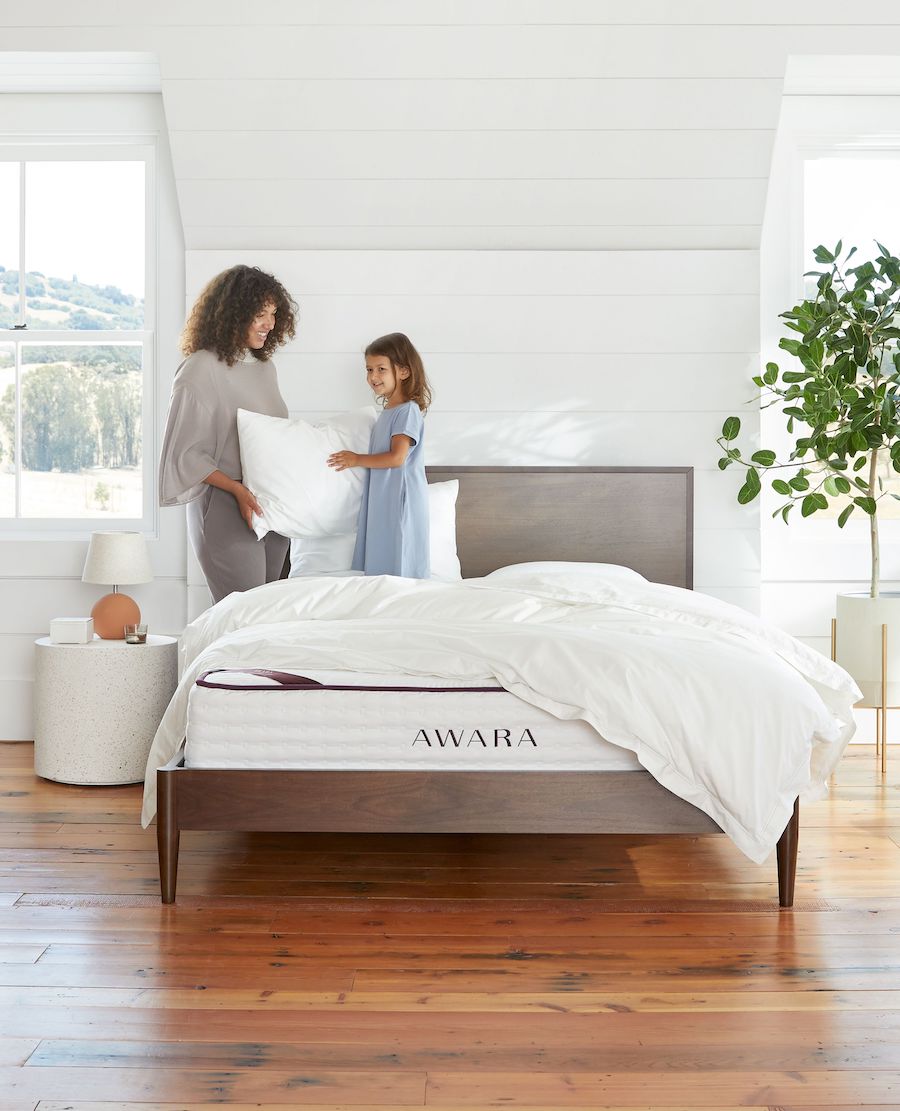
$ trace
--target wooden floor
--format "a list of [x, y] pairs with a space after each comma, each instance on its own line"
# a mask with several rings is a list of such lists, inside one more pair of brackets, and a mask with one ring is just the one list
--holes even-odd
[[0, 744], [0, 1111], [159, 1111], [227, 1105], [244, 1108], [737, 1108], [900, 1108], [900, 793], [894, 771], [883, 784], [868, 748], [844, 759], [832, 798], [803, 811], [796, 907], [778, 912], [774, 865], [754, 867], [724, 838], [183, 834], [177, 905], [163, 908], [158, 901], [155, 837], [138, 826], [139, 788], [77, 788], [35, 779], [30, 744]]

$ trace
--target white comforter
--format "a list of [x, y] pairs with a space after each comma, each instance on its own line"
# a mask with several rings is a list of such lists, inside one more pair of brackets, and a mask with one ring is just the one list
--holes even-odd
[[182, 645], [184, 673], [154, 739], [147, 766], [142, 822], [148, 826], [156, 807], [156, 770], [176, 753], [184, 736], [188, 695], [198, 674], [216, 667], [316, 668], [471, 679], [493, 677], [513, 694], [560, 717], [586, 719], [605, 739], [633, 751], [643, 766], [665, 787], [709, 814], [749, 857], [758, 863], [768, 855], [788, 821], [795, 797], [819, 798], [854, 728], [851, 708], [861, 695], [851, 677], [828, 659], [744, 611], [704, 595], [648, 582], [634, 573], [606, 565], [562, 564], [509, 567], [481, 579], [450, 583], [393, 578], [293, 579], [230, 595], [186, 628]]

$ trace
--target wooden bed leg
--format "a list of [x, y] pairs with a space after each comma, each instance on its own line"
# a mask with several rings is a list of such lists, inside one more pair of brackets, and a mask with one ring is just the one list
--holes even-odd
[[158, 800], [157, 823], [157, 835], [161, 898], [164, 904], [174, 903], [176, 888], [180, 833], [177, 823], [177, 809], [174, 778], [174, 773], [159, 768], [157, 772], [157, 790]]
[[795, 799], [793, 813], [782, 835], [777, 844], [777, 863], [779, 898], [779, 906], [786, 907], [793, 907], [799, 831], [799, 799]]

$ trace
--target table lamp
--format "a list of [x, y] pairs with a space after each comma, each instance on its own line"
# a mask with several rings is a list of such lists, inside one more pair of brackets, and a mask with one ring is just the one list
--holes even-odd
[[124, 625], [140, 623], [140, 610], [134, 599], [118, 592], [118, 584], [136, 584], [152, 581], [153, 575], [145, 540], [140, 532], [96, 532], [92, 534], [82, 577], [82, 582], [113, 585], [113, 591], [98, 600], [91, 611], [95, 632], [103, 639], [124, 639]]

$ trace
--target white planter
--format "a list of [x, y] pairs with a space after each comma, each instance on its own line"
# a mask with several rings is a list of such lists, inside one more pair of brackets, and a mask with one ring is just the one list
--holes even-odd
[[874, 599], [866, 593], [837, 595], [836, 661], [855, 678], [863, 694], [863, 699], [856, 705], [873, 707], [882, 705], [881, 679], [882, 675], [882, 624], [887, 625], [887, 706], [900, 706], [900, 593], [885, 593]]

